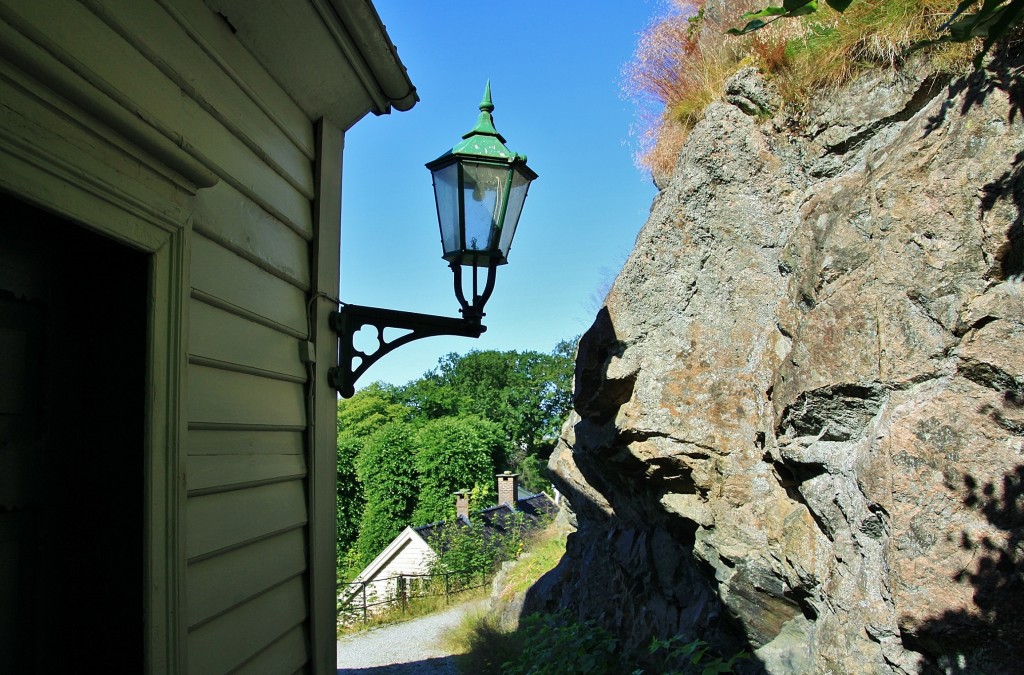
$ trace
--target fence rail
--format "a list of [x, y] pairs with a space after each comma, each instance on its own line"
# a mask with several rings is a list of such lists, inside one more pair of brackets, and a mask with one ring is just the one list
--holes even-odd
[[444, 596], [446, 604], [450, 601], [451, 596], [485, 586], [488, 582], [489, 573], [485, 570], [461, 570], [431, 574], [402, 574], [370, 581], [361, 581], [344, 584], [347, 588], [339, 594], [337, 613], [339, 623], [350, 624], [357, 620], [366, 623], [371, 615], [398, 604], [404, 613], [412, 599]]

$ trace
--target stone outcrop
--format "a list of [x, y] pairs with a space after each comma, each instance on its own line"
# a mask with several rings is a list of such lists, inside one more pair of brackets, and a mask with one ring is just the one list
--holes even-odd
[[756, 668], [778, 673], [1013, 672], [1024, 640], [1024, 256], [1024, 130], [1020, 71], [1012, 77], [948, 81], [924, 69], [870, 74], [795, 113], [779, 106], [777, 97], [752, 68], [739, 73], [694, 129], [591, 330], [581, 340], [576, 371], [575, 409], [549, 465], [579, 519], [564, 560], [527, 600], [527, 609], [566, 607], [600, 621], [637, 646], [656, 636], [703, 637], [720, 651], [753, 650]]

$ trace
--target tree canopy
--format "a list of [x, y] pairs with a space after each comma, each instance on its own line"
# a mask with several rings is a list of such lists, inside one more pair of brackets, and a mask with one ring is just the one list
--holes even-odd
[[449, 354], [440, 360], [438, 367], [400, 390], [399, 396], [420, 415], [431, 418], [473, 413], [500, 425], [512, 446], [520, 450], [520, 457], [513, 457], [514, 463], [527, 454], [536, 454], [552, 444], [571, 405], [574, 343], [562, 342], [550, 353], [504, 351], [473, 351], [463, 356]]
[[507, 454], [507, 442], [500, 425], [475, 415], [459, 415], [439, 418], [426, 423], [416, 436], [415, 466], [421, 477], [413, 521], [420, 524], [449, 519], [455, 516], [453, 493], [458, 490], [471, 490], [483, 500], [495, 497], [495, 468]]
[[337, 535], [339, 565], [351, 576], [376, 556], [403, 527], [451, 519], [454, 515], [454, 491], [471, 489], [475, 505], [488, 505], [495, 497], [495, 474], [510, 469], [519, 472], [525, 488], [538, 491], [548, 486], [543, 469], [557, 439], [560, 427], [570, 410], [575, 341], [563, 341], [549, 354], [532, 351], [472, 351], [465, 355], [448, 354], [426, 375], [401, 387], [373, 384], [338, 403]]
[[418, 490], [418, 479], [413, 460], [416, 449], [414, 442], [414, 430], [404, 421], [386, 423], [367, 437], [365, 444], [356, 459], [357, 476], [364, 493], [364, 508], [355, 545], [361, 561], [369, 562], [410, 522], [415, 507]]
[[337, 490], [336, 494], [337, 508], [337, 538], [341, 554], [356, 540], [365, 505], [364, 491], [357, 475], [356, 462], [368, 438], [375, 432], [388, 424], [400, 422], [408, 417], [406, 409], [395, 401], [389, 391], [377, 385], [371, 385], [343, 405], [339, 402], [337, 420]]

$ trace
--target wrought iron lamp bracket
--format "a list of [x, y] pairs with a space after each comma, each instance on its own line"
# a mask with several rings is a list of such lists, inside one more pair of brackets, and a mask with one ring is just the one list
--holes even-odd
[[[331, 384], [345, 398], [353, 396], [355, 382], [372, 365], [382, 357], [401, 346], [422, 338], [444, 335], [478, 338], [487, 328], [480, 323], [480, 317], [455, 318], [355, 305], [343, 305], [338, 312], [333, 312], [330, 317], [331, 324], [339, 339], [339, 367], [329, 368], [328, 375]], [[354, 335], [365, 326], [376, 328], [378, 345], [376, 349], [368, 354], [355, 348]], [[388, 328], [409, 331], [389, 341], [385, 339], [384, 331]]]
[[[339, 366], [327, 370], [330, 383], [345, 398], [353, 396], [355, 382], [370, 367], [384, 356], [401, 346], [425, 337], [448, 335], [478, 338], [487, 329], [481, 324], [485, 305], [493, 291], [497, 267], [505, 264], [529, 185], [538, 175], [526, 165], [526, 156], [511, 152], [494, 127], [492, 113], [494, 109], [488, 81], [476, 126], [456, 145], [426, 166], [432, 173], [443, 255], [453, 271], [455, 296], [461, 307], [461, 319], [355, 305], [342, 305], [339, 311], [331, 314], [331, 325], [338, 337]], [[377, 347], [367, 354], [354, 346], [355, 335], [367, 325], [376, 330]], [[390, 341], [384, 336], [387, 329], [397, 329], [404, 332]], [[477, 207], [467, 207], [468, 198], [480, 203]]]

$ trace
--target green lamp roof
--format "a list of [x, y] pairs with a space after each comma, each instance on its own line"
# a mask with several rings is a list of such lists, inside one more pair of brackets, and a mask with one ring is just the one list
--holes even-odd
[[432, 162], [428, 163], [428, 168], [454, 155], [467, 156], [473, 156], [490, 159], [526, 162], [526, 156], [517, 154], [509, 149], [505, 144], [505, 139], [495, 128], [492, 114], [494, 107], [491, 97], [491, 90], [489, 79], [485, 88], [484, 95], [479, 107], [480, 113], [475, 126], [463, 136], [463, 140], [458, 143], [450, 150]]

